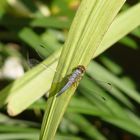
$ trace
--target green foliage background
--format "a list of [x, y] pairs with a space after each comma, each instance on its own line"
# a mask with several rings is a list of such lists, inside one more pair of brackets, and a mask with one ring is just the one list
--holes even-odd
[[[1, 75], [3, 66], [7, 59], [8, 58], [13, 56], [19, 58], [26, 72], [24, 76], [19, 79], [14, 81], [3, 76], [2, 74], [0, 86], [1, 87], [0, 98], [1, 111], [0, 116], [0, 139], [3, 140], [17, 140], [21, 139], [26, 140], [35, 140], [39, 139], [39, 135], [47, 98], [43, 96], [50, 88], [53, 76], [62, 47], [67, 37], [68, 31], [80, 1], [78, 0], [65, 0], [63, 1], [55, 0], [48, 2], [42, 0], [32, 1], [23, 0], [11, 1], [1, 0], [0, 9], [0, 55]], [[139, 77], [139, 59], [140, 28], [138, 27], [140, 23], [140, 19], [137, 17], [137, 24], [134, 18], [138, 16], [135, 12], [131, 14], [125, 15], [125, 12], [136, 7], [140, 10], [140, 6], [139, 0], [132, 1], [127, 1], [119, 13], [124, 13], [125, 17], [118, 25], [116, 23], [116, 30], [111, 31], [109, 40], [106, 36], [102, 45], [106, 49], [112, 47], [103, 53], [103, 50], [97, 50], [97, 59], [91, 62], [70, 103], [62, 121], [60, 125], [55, 139], [59, 140], [103, 140], [134, 139], [136, 140], [140, 138], [140, 124], [139, 111], [140, 95], [138, 91], [140, 82]], [[28, 62], [29, 58], [44, 59], [43, 63], [29, 70]], [[114, 32], [120, 29], [122, 24], [133, 21], [129, 26], [128, 31], [120, 30], [123, 32], [117, 36]], [[7, 111], [11, 115], [19, 115], [15, 117], [11, 117], [6, 113]], [[130, 33], [127, 36], [123, 37], [126, 33]], [[107, 84], [111, 82], [111, 86]], [[51, 66], [51, 69], [47, 68]]]

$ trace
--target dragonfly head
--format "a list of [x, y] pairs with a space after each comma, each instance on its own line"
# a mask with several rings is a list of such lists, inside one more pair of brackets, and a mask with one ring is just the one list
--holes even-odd
[[86, 69], [83, 65], [80, 65], [76, 68], [79, 69], [83, 74], [86, 70]]

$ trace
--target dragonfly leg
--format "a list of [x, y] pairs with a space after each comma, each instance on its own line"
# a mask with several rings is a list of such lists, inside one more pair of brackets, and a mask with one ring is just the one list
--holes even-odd
[[78, 85], [78, 83], [76, 82], [71, 85], [76, 88]]
[[83, 77], [79, 77], [76, 79], [76, 83], [75, 81], [72, 86], [76, 88], [78, 85], [78, 84], [82, 78]]

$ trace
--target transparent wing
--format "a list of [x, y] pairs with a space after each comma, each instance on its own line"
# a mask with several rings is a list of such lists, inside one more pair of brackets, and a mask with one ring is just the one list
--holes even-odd
[[[94, 79], [90, 77], [88, 77], [89, 81], [94, 81], [95, 82], [102, 87], [107, 91], [113, 90], [112, 89], [112, 84], [109, 82], [100, 80]], [[44, 69], [47, 68], [48, 68], [53, 71], [56, 72], [56, 70], [51, 68], [46, 65], [42, 63], [38, 60], [33, 58], [32, 58], [28, 60], [28, 63], [30, 67], [31, 68], [35, 66], [36, 66], [36, 65], [41, 63], [41, 64]], [[95, 89], [97, 88], [94, 89], [94, 87], [90, 87], [88, 86], [85, 88], [89, 90], [88, 91], [90, 90], [91, 91], [95, 94], [96, 97], [101, 99], [105, 101], [106, 99], [107, 98], [103, 95], [100, 95], [100, 90]]]
[[39, 60], [32, 58], [28, 60], [28, 64], [30, 67], [31, 68], [41, 63], [42, 67], [44, 67], [44, 69], [48, 68], [53, 71], [56, 72], [56, 70], [49, 67], [43, 63], [42, 64]]
[[[29, 69], [33, 68], [38, 65], [40, 65], [45, 69], [50, 69], [52, 72], [53, 70], [55, 74], [56, 70], [46, 65], [40, 61], [34, 58], [31, 58], [27, 60], [28, 65]], [[49, 94], [50, 89], [49, 91], [48, 89], [48, 91], [46, 91], [45, 96], [46, 97], [48, 98]]]
[[92, 99], [95, 98], [102, 101], [106, 101], [108, 100], [110, 96], [106, 94], [108, 94], [109, 91], [110, 93], [113, 88], [113, 85], [109, 82], [105, 81], [97, 80], [87, 76], [88, 75], [85, 75], [80, 83], [79, 90], [80, 88], [80, 92], [81, 92], [86, 96], [87, 96], [91, 95], [93, 97], [91, 97]]
[[32, 58], [31, 57], [28, 61], [28, 64], [30, 68], [31, 68], [39, 64], [40, 63], [39, 60]]
[[105, 90], [110, 91], [112, 90], [113, 86], [111, 83], [111, 82], [104, 81], [100, 80], [94, 79], [90, 77], [91, 81], [92, 80], [105, 89]]

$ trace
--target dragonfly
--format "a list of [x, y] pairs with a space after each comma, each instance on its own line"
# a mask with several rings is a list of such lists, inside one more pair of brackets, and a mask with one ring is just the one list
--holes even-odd
[[[81, 65], [78, 65], [70, 75], [68, 79], [62, 87], [55, 95], [57, 97], [58, 97], [64, 93], [65, 93], [65, 91], [69, 89], [71, 87], [75, 85], [77, 85], [77, 83], [81, 80], [83, 76], [86, 71], [86, 70], [85, 66]], [[110, 90], [112, 87], [113, 86], [109, 83], [104, 81], [94, 79], [95, 82], [107, 87], [109, 87]], [[34, 59], [29, 59], [29, 65], [33, 65], [32, 66], [40, 63], [39, 62], [39, 61], [33, 58]], [[45, 66], [45, 64], [42, 64], [44, 68], [48, 68], [49, 67]], [[106, 100], [106, 98], [102, 96], [101, 98], [104, 100]], [[54, 70], [53, 70], [53, 71], [57, 72]]]
[[86, 70], [84, 66], [83, 65], [79, 65], [74, 71], [69, 78], [67, 83], [65, 85], [56, 95], [57, 98], [59, 96], [63, 93], [69, 88], [73, 85], [77, 83], [77, 81], [79, 81], [82, 77]]

